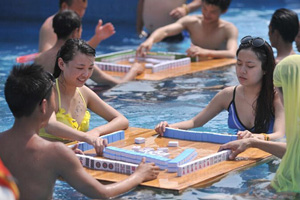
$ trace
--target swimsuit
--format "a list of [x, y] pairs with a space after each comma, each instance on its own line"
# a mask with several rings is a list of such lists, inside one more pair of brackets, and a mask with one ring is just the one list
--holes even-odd
[[[88, 131], [89, 127], [90, 114], [89, 111], [86, 111], [84, 116], [82, 120], [80, 126], [78, 123], [74, 118], [72, 118], [70, 114], [66, 112], [64, 108], [61, 108], [61, 100], [59, 87], [58, 83], [58, 79], [56, 79], [56, 85], [58, 96], [59, 109], [57, 113], [56, 112], [56, 117], [57, 121], [61, 122], [74, 129], [85, 132]], [[55, 135], [48, 134], [43, 130], [45, 129], [41, 129], [40, 132], [40, 136], [43, 137], [61, 141], [66, 142], [70, 141], [65, 139], [54, 136]], [[86, 107], [87, 107], [86, 103], [79, 89], [77, 87], [76, 90], [79, 94], [83, 101]]]
[[[236, 110], [235, 101], [235, 94], [237, 86], [234, 89], [233, 94], [233, 98], [231, 102], [228, 107], [228, 127], [232, 129], [236, 129], [239, 131], [250, 130], [248, 131], [252, 132], [254, 131], [254, 127], [253, 127], [249, 129], [243, 125], [243, 124], [240, 120], [238, 116], [238, 114]], [[272, 118], [272, 119], [269, 126], [267, 133], [271, 133], [273, 132], [274, 118]]]

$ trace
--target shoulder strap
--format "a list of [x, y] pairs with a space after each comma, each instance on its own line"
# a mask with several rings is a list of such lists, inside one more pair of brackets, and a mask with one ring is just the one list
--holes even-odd
[[60, 91], [58, 81], [58, 79], [56, 79], [56, 87], [58, 95], [58, 99], [59, 109], [61, 109], [61, 102]]
[[87, 108], [87, 105], [85, 100], [82, 94], [79, 89], [80, 88], [76, 88], [84, 103]]

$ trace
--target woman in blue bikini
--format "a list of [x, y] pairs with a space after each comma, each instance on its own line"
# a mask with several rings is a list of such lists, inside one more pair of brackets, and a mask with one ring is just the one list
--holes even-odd
[[202, 126], [222, 111], [228, 109], [228, 128], [237, 129], [238, 138], [245, 138], [254, 137], [265, 140], [275, 140], [284, 136], [285, 119], [284, 118], [284, 109], [277, 94], [274, 89], [273, 80], [273, 73], [275, 66], [275, 61], [271, 47], [264, 39], [256, 37], [247, 36], [242, 39], [237, 52], [236, 74], [239, 81], [240, 85], [226, 88], [219, 92], [202, 111], [190, 120], [184, 121], [169, 125], [166, 121], [159, 123], [155, 128], [156, 132], [162, 135], [165, 130], [165, 127], [169, 127], [183, 129], [189, 129]]

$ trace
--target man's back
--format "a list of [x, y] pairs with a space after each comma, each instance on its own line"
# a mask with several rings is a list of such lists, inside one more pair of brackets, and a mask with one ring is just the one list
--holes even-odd
[[44, 69], [45, 70], [51, 73], [54, 73], [55, 62], [56, 60], [57, 53], [59, 49], [54, 46], [50, 49], [46, 51], [41, 53], [34, 61], [36, 64], [41, 65]]
[[48, 17], [43, 24], [40, 29], [39, 34], [39, 52], [43, 52], [53, 47], [57, 40], [57, 37], [53, 30], [52, 23], [54, 15], [53, 15], [49, 17]]
[[24, 132], [20, 133], [13, 132], [12, 129], [0, 134], [0, 156], [7, 167], [16, 179], [16, 182], [19, 188], [21, 199], [30, 199], [34, 196], [35, 199], [50, 199], [52, 196], [52, 189], [59, 174], [56, 173], [56, 158], [60, 155], [55, 155], [57, 147], [63, 144], [49, 142], [36, 135], [28, 136]]

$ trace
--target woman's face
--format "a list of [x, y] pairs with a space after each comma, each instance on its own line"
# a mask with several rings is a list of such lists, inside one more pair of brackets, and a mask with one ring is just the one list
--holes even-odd
[[247, 86], [251, 86], [259, 84], [261, 84], [263, 76], [265, 72], [262, 69], [262, 63], [251, 49], [241, 49], [237, 57], [236, 70], [236, 74], [239, 81], [241, 85]]
[[73, 60], [72, 60], [67, 63], [63, 63], [64, 66], [61, 66], [61, 71], [62, 69], [64, 78], [68, 83], [77, 87], [82, 87], [88, 79], [89, 79], [93, 72], [94, 64], [95, 59], [94, 56], [91, 56], [78, 52], [74, 55]]

